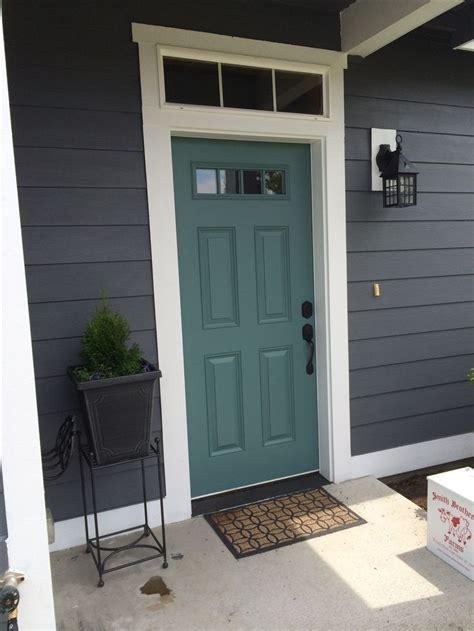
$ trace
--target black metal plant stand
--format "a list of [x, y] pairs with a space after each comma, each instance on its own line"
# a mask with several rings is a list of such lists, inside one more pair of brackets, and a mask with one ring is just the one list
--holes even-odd
[[[98, 587], [104, 586], [103, 574], [135, 565], [143, 562], [162, 557], [163, 561], [162, 568], [168, 568], [167, 558], [162, 485], [162, 478], [160, 457], [159, 440], [155, 437], [155, 445], [150, 445], [150, 453], [145, 456], [121, 462], [97, 466], [93, 452], [89, 452], [87, 446], [79, 446], [79, 458], [86, 539], [86, 552], [90, 553], [96, 566], [99, 576]], [[95, 484], [95, 473], [99, 470], [131, 463], [140, 462], [141, 470], [144, 514], [144, 523], [136, 526], [105, 534], [100, 534], [99, 530]], [[148, 522], [147, 495], [144, 461], [152, 458], [156, 459], [161, 521], [162, 542], [160, 542], [151, 529]], [[124, 551], [140, 548], [155, 550], [157, 553], [136, 560], [111, 567], [105, 567], [111, 558]], [[84, 464], [85, 462], [89, 470], [95, 535], [91, 537], [89, 532], [87, 502], [85, 489]], [[131, 543], [121, 546], [104, 545], [101, 540], [134, 531], [141, 531], [138, 537]], [[148, 543], [142, 542], [146, 537], [151, 537], [153, 541]]]

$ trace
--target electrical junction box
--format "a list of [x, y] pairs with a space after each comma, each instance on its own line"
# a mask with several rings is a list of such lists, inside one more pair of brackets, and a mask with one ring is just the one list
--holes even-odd
[[474, 581], [474, 469], [469, 467], [459, 469], [434, 475], [428, 477], [428, 496], [427, 500], [428, 520], [427, 546], [429, 550], [468, 578]]

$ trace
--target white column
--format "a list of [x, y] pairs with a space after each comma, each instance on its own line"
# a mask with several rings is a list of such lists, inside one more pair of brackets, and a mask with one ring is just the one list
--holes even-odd
[[2, 23], [0, 27], [0, 88], [2, 113], [1, 140], [2, 262], [2, 447], [2, 464], [8, 534], [7, 546], [10, 568], [24, 573], [27, 579], [20, 586], [21, 597], [18, 620], [20, 629], [50, 631], [56, 629], [48, 545], [38, 421], [36, 401], [31, 338], [28, 310], [25, 273], [12, 138]]

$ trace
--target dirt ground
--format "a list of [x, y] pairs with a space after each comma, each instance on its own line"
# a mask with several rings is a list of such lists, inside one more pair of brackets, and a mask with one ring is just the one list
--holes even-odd
[[410, 500], [425, 510], [427, 509], [427, 476], [469, 466], [474, 468], [474, 457], [466, 459], [418, 470], [384, 478], [380, 480], [394, 490]]

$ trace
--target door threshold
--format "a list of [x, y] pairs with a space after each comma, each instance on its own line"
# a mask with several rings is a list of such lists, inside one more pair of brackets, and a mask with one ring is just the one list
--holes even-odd
[[193, 517], [228, 509], [288, 494], [322, 487], [330, 482], [317, 471], [314, 471], [309, 473], [301, 474], [294, 476], [257, 484], [210, 495], [202, 496], [192, 499], [191, 503]]

